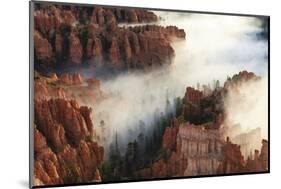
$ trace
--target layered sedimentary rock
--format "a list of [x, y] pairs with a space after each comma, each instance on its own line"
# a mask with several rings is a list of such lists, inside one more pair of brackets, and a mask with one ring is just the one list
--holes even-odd
[[95, 103], [103, 98], [100, 81], [94, 78], [83, 78], [80, 74], [76, 73], [72, 74], [67, 74], [65, 73], [58, 76], [54, 73], [52, 73], [48, 76], [45, 77], [37, 73], [37, 77], [34, 81], [34, 99], [39, 100], [55, 98], [59, 98], [71, 100], [72, 99], [76, 99], [79, 103], [86, 104], [90, 102]]
[[181, 150], [183, 157], [188, 157], [187, 166], [186, 171], [185, 169], [184, 175], [201, 175], [216, 174], [216, 170], [218, 165], [221, 158], [221, 147], [223, 142], [221, 138], [220, 130], [209, 130], [204, 127], [200, 126], [188, 125], [184, 125], [180, 128], [178, 136], [179, 144], [181, 146]]
[[68, 68], [86, 65], [118, 71], [133, 69], [151, 69], [151, 67], [160, 66], [171, 62], [174, 55], [174, 51], [170, 43], [172, 38], [180, 38], [185, 39], [185, 31], [174, 26], [169, 26], [165, 27], [153, 25], [149, 26], [132, 27], [124, 28], [117, 25], [123, 22], [130, 23], [153, 22], [157, 20], [157, 16], [153, 12], [137, 9], [119, 9], [95, 7], [90, 7], [78, 9], [71, 6], [64, 7], [45, 4], [36, 6], [34, 14], [34, 19], [35, 23], [34, 34], [35, 60], [36, 68], [40, 69], [49, 70], [58, 66], [64, 68]]
[[100, 87], [95, 83], [84, 87], [84, 79], [78, 74], [69, 75], [65, 74], [59, 76], [52, 74], [48, 77], [43, 77], [37, 73], [34, 82], [34, 170], [34, 185], [47, 185], [83, 182], [101, 182], [101, 177], [99, 168], [103, 159], [104, 153], [104, 148], [92, 140], [95, 133], [93, 122], [92, 108], [85, 106], [80, 106], [78, 102], [73, 99], [73, 92], [78, 89], [75, 89], [71, 93], [72, 87], [80, 87], [80, 90], [86, 91], [89, 86], [89, 91], [93, 91], [93, 86]]
[[190, 103], [198, 105], [199, 104], [201, 99], [203, 95], [202, 92], [191, 87], [187, 87], [186, 90], [185, 96], [184, 97], [184, 101], [186, 102], [190, 102]]
[[263, 139], [262, 142], [261, 153], [258, 149], [254, 150], [254, 154], [252, 154], [246, 158], [242, 155], [239, 145], [232, 143], [228, 137], [226, 142], [222, 148], [223, 154], [223, 159], [219, 166], [218, 167], [218, 173], [221, 174], [239, 173], [244, 172], [264, 172], [268, 171], [268, 141]]
[[225, 141], [222, 137], [223, 135], [220, 130], [214, 129], [208, 129], [202, 125], [194, 125], [187, 123], [183, 124], [179, 124], [177, 120], [173, 120], [172, 127], [166, 128], [163, 138], [162, 147], [162, 154], [150, 167], [142, 169], [137, 174], [143, 178], [156, 178], [167, 177], [188, 176], [222, 174], [240, 173], [247, 172], [263, 172], [268, 170], [268, 143], [266, 140], [262, 140], [262, 146], [260, 153], [258, 149], [254, 151], [254, 156], [251, 155], [246, 158], [242, 155], [240, 145], [231, 142], [229, 138]]
[[135, 32], [138, 33], [145, 33], [153, 35], [159, 35], [168, 39], [175, 38], [185, 38], [186, 36], [186, 34], [184, 30], [183, 29], [179, 29], [175, 26], [165, 26], [167, 27], [156, 25], [143, 25], [141, 26], [129, 27], [130, 30]]
[[268, 157], [269, 153], [268, 155], [269, 150], [268, 141], [264, 139], [262, 141], [262, 145], [259, 157], [259, 159], [261, 163], [261, 167], [263, 171], [266, 170], [270, 169], [269, 168], [268, 166], [269, 164], [269, 155]]
[[247, 157], [252, 153], [253, 153], [255, 149], [259, 149], [261, 148], [261, 144], [260, 141], [262, 141], [261, 130], [260, 128], [255, 128], [257, 129], [253, 129], [247, 132], [243, 132], [242, 130], [236, 131], [236, 134], [233, 130], [232, 132], [234, 133], [227, 132], [228, 134], [228, 135], [233, 143], [238, 144], [240, 145], [242, 154], [246, 157]]
[[182, 101], [181, 108], [181, 117], [185, 119], [184, 120], [197, 125], [206, 124], [213, 128], [214, 129], [218, 129], [224, 120], [223, 107], [223, 101], [222, 99], [223, 95], [223, 91], [219, 90], [213, 91], [209, 94], [203, 93], [203, 91], [197, 90], [191, 87], [187, 87], [186, 90], [185, 94]]
[[218, 130], [209, 130], [202, 126], [197, 126], [187, 123], [183, 124], [179, 124], [176, 118], [173, 122], [172, 127], [166, 129], [163, 136], [162, 149], [164, 152], [163, 158], [160, 159], [153, 163], [151, 167], [140, 171], [140, 175], [146, 178], [153, 178], [177, 176], [191, 176], [200, 175], [217, 174], [217, 168], [222, 157], [221, 147], [223, 143], [221, 139], [221, 135]]
[[183, 98], [178, 118], [174, 118], [171, 123], [171, 126], [166, 128], [162, 138], [162, 146], [157, 155], [153, 160], [152, 164], [138, 171], [138, 175], [144, 178], [153, 178], [202, 175], [227, 174], [249, 172], [264, 172], [268, 170], [268, 141], [262, 140], [260, 127], [243, 133], [239, 125], [234, 126], [227, 129], [224, 124], [225, 116], [223, 100], [229, 89], [233, 89], [244, 82], [259, 80], [259, 78], [251, 73], [243, 71], [229, 79], [223, 87], [218, 87], [210, 92], [204, 93], [191, 87], [187, 87], [185, 95]]
[[91, 38], [87, 41], [87, 45], [86, 49], [87, 57], [88, 60], [90, 65], [95, 65], [100, 66], [102, 64], [103, 60], [103, 49], [101, 40], [99, 38], [95, 37], [96, 38]]
[[69, 40], [69, 57], [70, 61], [76, 64], [81, 64], [82, 60], [83, 53], [82, 50], [83, 52], [82, 46], [80, 40], [75, 34], [73, 31], [70, 35]]
[[245, 171], [244, 167], [245, 163], [244, 158], [241, 152], [240, 147], [240, 146], [231, 142], [230, 141], [228, 137], [227, 140], [225, 144], [223, 145], [222, 149], [223, 155], [223, 159], [219, 166], [218, 165], [218, 170], [217, 170], [219, 174], [236, 173], [243, 172]]
[[52, 47], [48, 40], [41, 35], [38, 31], [35, 31], [34, 34], [34, 45], [36, 58], [40, 61], [45, 61], [46, 64], [51, 62], [53, 59], [53, 54]]
[[62, 74], [59, 79], [61, 83], [68, 85], [78, 85], [83, 83], [84, 82], [83, 79], [80, 74], [76, 73], [74, 74]]
[[92, 112], [91, 108], [79, 106], [77, 102], [73, 100], [59, 99], [52, 99], [48, 100], [35, 100], [35, 117], [34, 140], [35, 145], [34, 150], [35, 161], [34, 166], [34, 177], [42, 183], [47, 185], [69, 183], [97, 181], [101, 181], [99, 170], [98, 168], [102, 161], [104, 152], [103, 147], [99, 146], [96, 142], [92, 141], [91, 137], [94, 133], [94, 128], [92, 122]]

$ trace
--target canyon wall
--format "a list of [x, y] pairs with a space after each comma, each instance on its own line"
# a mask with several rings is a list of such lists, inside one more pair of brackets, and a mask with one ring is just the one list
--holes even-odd
[[[100, 168], [104, 155], [104, 148], [97, 143], [93, 139], [96, 134], [95, 128], [93, 122], [92, 108], [85, 106], [80, 106], [78, 102], [73, 97], [69, 90], [65, 91], [66, 87], [76, 87], [82, 85], [84, 79], [78, 74], [57, 76], [56, 74], [51, 74], [50, 77], [44, 77], [37, 74], [34, 83], [34, 170], [34, 175], [33, 182], [34, 186], [41, 185], [68, 184], [72, 184], [84, 182], [99, 182], [103, 179], [100, 172]], [[93, 86], [84, 86], [86, 89]], [[91, 84], [93, 79], [89, 79]]]
[[158, 20], [157, 16], [152, 12], [145, 10], [137, 9], [115, 8], [88, 7], [78, 8], [70, 6], [60, 6], [44, 4], [35, 6], [34, 17], [34, 26], [35, 68], [42, 71], [47, 72], [55, 68], [74, 68], [86, 66], [108, 69], [115, 71], [119, 71], [133, 69], [143, 70], [171, 63], [174, 56], [174, 51], [170, 42], [172, 38], [185, 38], [185, 34], [184, 30], [171, 26], [164, 27], [156, 25], [151, 25], [131, 27], [119, 27], [118, 23], [132, 23], [155, 22]]
[[98, 102], [104, 98], [103, 91], [102, 93], [100, 80], [93, 77], [86, 78], [82, 76], [78, 73], [70, 74], [66, 73], [58, 75], [54, 73], [49, 74], [48, 76], [44, 76], [36, 72], [34, 82], [34, 98], [40, 100], [44, 99], [59, 98], [73, 99], [77, 100], [81, 104], [86, 105], [90, 104], [94, 104]]
[[264, 172], [268, 170], [268, 140], [262, 139], [260, 128], [250, 130], [249, 132], [242, 132], [239, 125], [227, 127], [226, 116], [223, 102], [224, 98], [228, 93], [230, 89], [239, 90], [238, 86], [242, 83], [260, 79], [250, 72], [243, 71], [235, 75], [227, 80], [223, 87], [218, 86], [213, 90], [208, 89], [208, 94], [190, 87], [186, 87], [186, 92], [183, 98], [179, 113], [171, 122], [171, 126], [166, 128], [162, 138], [162, 146], [159, 152], [148, 166], [138, 171], [138, 175], [143, 178], [157, 178], [172, 177], [191, 176], [225, 174], [241, 173], [246, 172]]
[[174, 119], [172, 125], [172, 126], [166, 129], [163, 138], [162, 146], [163, 154], [162, 158], [154, 162], [151, 167], [140, 171], [140, 176], [147, 178], [172, 177], [204, 175], [215, 174], [217, 173], [217, 168], [222, 157], [221, 147], [223, 143], [219, 130], [211, 130], [207, 129], [203, 126], [190, 124], [190, 123], [179, 124], [178, 120]]
[[262, 146], [260, 151], [256, 149], [254, 152], [254, 155], [250, 154], [247, 158], [243, 156], [241, 152], [240, 145], [232, 143], [228, 137], [227, 140], [222, 147], [223, 157], [223, 158], [219, 165], [217, 170], [218, 174], [227, 174], [251, 172], [251, 173], [258, 172], [267, 172], [268, 170], [268, 159], [269, 161], [268, 152], [268, 141], [263, 139], [262, 142]]

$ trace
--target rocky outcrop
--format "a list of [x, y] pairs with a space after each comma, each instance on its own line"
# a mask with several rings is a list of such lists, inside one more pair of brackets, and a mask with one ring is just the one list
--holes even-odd
[[177, 137], [178, 142], [181, 147], [181, 151], [182, 157], [187, 159], [187, 166], [183, 174], [187, 176], [199, 175], [203, 175], [216, 174], [216, 170], [219, 163], [222, 155], [221, 148], [223, 141], [221, 138], [221, 134], [219, 130], [213, 130], [207, 129], [203, 126], [197, 125], [199, 126], [185, 124], [181, 127], [179, 131], [178, 138]]
[[263, 139], [262, 142], [262, 146], [260, 152], [258, 151], [260, 150], [255, 150], [254, 152], [254, 156], [251, 154], [248, 158], [246, 162], [246, 167], [245, 169], [251, 172], [261, 172], [268, 171], [268, 141]]
[[99, 68], [112, 70], [118, 73], [125, 70], [144, 70], [171, 63], [174, 55], [174, 51], [171, 45], [171, 39], [176, 38], [185, 39], [185, 31], [174, 26], [169, 26], [165, 27], [153, 25], [130, 27], [119, 27], [118, 24], [123, 22], [130, 23], [152, 22], [157, 21], [157, 16], [152, 12], [139, 9], [120, 9], [96, 7], [78, 8], [74, 6], [58, 6], [38, 3], [35, 7], [34, 17], [35, 25], [35, 59], [36, 69], [50, 70], [57, 67], [71, 69], [88, 65]]
[[254, 154], [250, 154], [246, 160], [244, 158], [240, 150], [240, 146], [236, 144], [233, 144], [228, 137], [226, 143], [223, 147], [223, 160], [220, 164], [218, 168], [218, 173], [221, 174], [237, 173], [246, 172], [263, 172], [268, 171], [268, 141], [266, 140], [262, 140], [262, 144], [261, 151], [260, 153], [259, 150], [254, 150]]
[[267, 170], [269, 169], [268, 165], [269, 167], [269, 148], [268, 141], [264, 139], [262, 141], [262, 145], [260, 154], [259, 158], [261, 162], [261, 166], [263, 170]]
[[218, 129], [224, 120], [223, 107], [223, 91], [219, 90], [215, 90], [211, 93], [207, 95], [202, 93], [202, 91], [195, 89], [191, 87], [187, 87], [186, 90], [185, 95], [182, 101], [181, 108], [181, 116], [184, 120], [197, 125], [206, 124], [213, 129]]
[[70, 61], [76, 64], [81, 64], [82, 58], [82, 46], [78, 37], [72, 32], [69, 38], [69, 46], [70, 44], [69, 51], [69, 55]]
[[52, 98], [55, 99], [59, 98], [60, 99], [68, 99], [66, 100], [76, 99], [80, 103], [84, 104], [88, 104], [89, 102], [94, 103], [98, 101], [103, 98], [100, 81], [94, 78], [83, 78], [80, 74], [76, 73], [70, 74], [62, 74], [58, 76], [54, 73], [52, 73], [48, 76], [45, 77], [36, 73], [40, 76], [35, 77], [34, 84], [34, 100], [47, 100]]
[[112, 20], [112, 18], [115, 22], [124, 23], [122, 22], [129, 23], [136, 23], [149, 22], [153, 22], [157, 21], [157, 17], [153, 12], [140, 9], [128, 8], [107, 8], [95, 7], [97, 8], [93, 8], [93, 12], [91, 16], [91, 21], [102, 26], [106, 24], [106, 20]]
[[113, 37], [111, 41], [111, 44], [108, 52], [109, 56], [109, 60], [111, 63], [116, 65], [117, 64], [120, 62], [120, 51], [117, 39], [116, 37]]
[[[54, 73], [44, 77], [35, 71], [34, 90], [34, 177], [33, 184], [37, 186], [43, 185], [66, 184], [81, 182], [101, 182], [101, 177], [99, 168], [103, 159], [104, 153], [104, 149], [97, 143], [92, 140], [95, 133], [93, 122], [92, 108], [85, 106], [80, 106], [76, 99], [82, 102], [82, 98], [77, 98], [77, 91], [87, 94], [87, 91], [100, 91], [99, 85], [99, 81], [92, 78], [86, 79], [95, 81], [89, 86], [83, 77], [78, 74], [63, 74], [58, 76]], [[92, 99], [97, 97], [97, 93], [91, 95], [84, 98]]]
[[[172, 119], [171, 126], [166, 128], [162, 138], [162, 147], [155, 156], [152, 162], [137, 172], [141, 178], [160, 178], [184, 176], [208, 175], [221, 174], [227, 174], [253, 172], [264, 172], [268, 171], [268, 142], [261, 139], [261, 132], [260, 128], [254, 129], [248, 132], [242, 133], [239, 125], [228, 128], [224, 125], [225, 115], [223, 103], [223, 99], [229, 88], [222, 87], [218, 87], [207, 94], [193, 88], [187, 87], [186, 92], [181, 104], [180, 110], [177, 114], [177, 118]], [[258, 77], [250, 73], [244, 71], [233, 77], [228, 79], [226, 86], [235, 87], [243, 82], [252, 81], [259, 79]], [[262, 141], [262, 146], [260, 145], [260, 141]]]
[[218, 166], [222, 157], [221, 147], [223, 143], [221, 136], [218, 130], [208, 130], [203, 126], [197, 125], [197, 126], [187, 123], [183, 124], [179, 124], [177, 120], [174, 120], [171, 128], [166, 128], [165, 132], [163, 136], [162, 148], [164, 155], [158, 160], [152, 164], [151, 168], [147, 168], [140, 171], [140, 175], [145, 178], [173, 177], [180, 176], [188, 176], [203, 175], [216, 174]]
[[202, 92], [191, 87], [187, 87], [186, 90], [186, 92], [184, 98], [184, 102], [189, 102], [196, 105], [200, 105], [199, 104], [203, 95], [203, 93]]
[[87, 51], [87, 59], [89, 60], [89, 64], [91, 65], [95, 65], [100, 66], [102, 64], [103, 58], [103, 49], [101, 41], [99, 38], [95, 37], [94, 39], [90, 38], [89, 40], [88, 38], [86, 53]]
[[223, 155], [223, 159], [219, 166], [218, 167], [218, 172], [219, 174], [238, 173], [245, 172], [245, 168], [244, 167], [245, 163], [244, 158], [241, 152], [240, 147], [240, 146], [231, 142], [227, 136], [227, 138], [226, 142], [223, 146], [222, 149]]
[[224, 84], [224, 89], [228, 90], [237, 88], [240, 85], [245, 82], [254, 81], [256, 81], [260, 79], [260, 77], [256, 76], [253, 72], [249, 72], [244, 70], [244, 71], [239, 72], [239, 73], [232, 76], [232, 78], [230, 78], [230, 76]]
[[174, 120], [171, 128], [166, 128], [163, 136], [162, 149], [162, 155], [155, 160], [150, 167], [142, 169], [137, 174], [142, 178], [161, 178], [183, 176], [196, 176], [203, 175], [226, 174], [250, 172], [263, 172], [268, 170], [268, 143], [266, 140], [262, 140], [262, 147], [260, 153], [259, 150], [255, 150], [254, 158], [250, 155], [246, 161], [243, 155], [242, 155], [240, 146], [231, 142], [229, 138], [225, 141], [223, 140], [221, 131], [216, 129], [208, 129], [204, 126], [194, 125], [187, 123], [183, 124], [179, 124], [177, 120]]
[[47, 82], [44, 80], [35, 80], [34, 83], [34, 99], [41, 100], [45, 99], [49, 96], [49, 92], [47, 86]]
[[229, 135], [231, 140], [234, 143], [240, 145], [242, 154], [246, 157], [247, 157], [252, 153], [253, 153], [255, 149], [259, 149], [261, 148], [261, 144], [260, 141], [262, 141], [261, 132], [261, 128], [255, 128], [257, 129], [253, 129], [248, 132], [244, 132], [240, 131], [235, 135], [236, 134]]
[[[34, 19], [35, 29], [39, 31], [44, 34], [47, 34], [52, 30], [58, 31], [60, 26], [63, 22], [62, 17], [61, 19], [60, 12], [54, 7], [50, 7], [49, 11], [43, 10], [45, 9], [35, 11], [33, 17], [34, 15]], [[51, 13], [53, 14], [49, 14], [49, 12]]]
[[[85, 118], [82, 116], [76, 101], [72, 100], [73, 101], [69, 101], [62, 99], [49, 99], [51, 100], [35, 101], [35, 114], [37, 126], [48, 139], [53, 146], [58, 148], [62, 145], [55, 145], [58, 144], [63, 144], [64, 138], [59, 137], [64, 135], [65, 132], [69, 142], [76, 143], [83, 139], [84, 139], [90, 135], [90, 132], [86, 125]], [[60, 135], [55, 136], [55, 134], [62, 134]], [[64, 129], [61, 127], [64, 126]], [[66, 132], [64, 131], [66, 128]]]
[[62, 74], [59, 79], [60, 82], [67, 85], [80, 85], [84, 82], [83, 79], [79, 73], [74, 73], [76, 74]]
[[175, 38], [180, 38], [184, 39], [186, 37], [186, 33], [185, 32], [183, 29], [180, 29], [175, 26], [165, 26], [167, 27], [156, 25], [145, 25], [141, 26], [129, 27], [131, 31], [133, 31], [137, 33], [143, 33], [155, 35], [159, 35], [164, 37], [168, 39]]
[[176, 146], [176, 140], [179, 128], [179, 123], [177, 119], [173, 119], [172, 123], [172, 127], [170, 127], [166, 128], [163, 137], [162, 142], [162, 146], [163, 150], [165, 150], [168, 154], [172, 154], [170, 153], [175, 150]]
[[100, 173], [98, 168], [102, 161], [104, 152], [103, 148], [91, 139], [94, 133], [94, 129], [92, 121], [92, 112], [91, 108], [82, 106], [80, 107], [76, 101], [63, 99], [52, 99], [48, 100], [36, 100], [34, 105], [35, 109], [34, 146], [34, 154], [35, 158], [34, 169], [35, 183], [46, 185], [60, 184], [67, 183], [67, 184], [79, 182], [101, 181]]
[[[147, 22], [153, 22], [157, 21], [157, 17], [153, 12], [141, 10], [142, 9], [123, 9], [125, 10], [118, 9], [114, 9], [116, 10], [117, 20], [120, 22], [136, 23]], [[122, 13], [123, 11], [123, 15]]]
[[34, 43], [35, 53], [37, 60], [42, 61], [43, 61], [47, 64], [51, 63], [51, 62], [53, 59], [53, 54], [52, 47], [48, 40], [41, 35], [38, 31], [35, 31], [34, 34]]

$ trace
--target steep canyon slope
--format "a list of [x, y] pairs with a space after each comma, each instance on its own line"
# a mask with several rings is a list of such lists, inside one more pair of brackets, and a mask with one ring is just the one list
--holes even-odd
[[[254, 100], [250, 99], [251, 103], [256, 102], [256, 96], [261, 95], [255, 89], [256, 95], [249, 95], [249, 91], [260, 87], [262, 89], [267, 88], [260, 84], [263, 79], [252, 72], [242, 71], [239, 66], [230, 72], [220, 74], [219, 80], [213, 80], [213, 87], [210, 86], [217, 67], [204, 72], [202, 64], [205, 59], [206, 48], [197, 42], [200, 35], [189, 41], [186, 34], [188, 30], [165, 24], [156, 11], [130, 8], [117, 8], [94, 6], [59, 5], [46, 3], [35, 3], [34, 12], [34, 117], [33, 129], [34, 133], [34, 186], [45, 185], [66, 184], [160, 178], [268, 171], [268, 142], [263, 130], [267, 125], [259, 119], [247, 121], [251, 126], [245, 130], [245, 123], [239, 119], [249, 105], [242, 105], [250, 100], [246, 97], [253, 96]], [[188, 42], [193, 43], [194, 55], [186, 55]], [[238, 73], [228, 79], [220, 86], [221, 78], [233, 72]], [[196, 52], [198, 46], [204, 50]], [[194, 59], [188, 56], [200, 57]], [[210, 68], [212, 64], [205, 68]]]
[[94, 67], [100, 71], [105, 70], [113, 72], [118, 72], [126, 70], [145, 70], [160, 66], [164, 64], [171, 64], [174, 54], [174, 50], [170, 44], [172, 37], [185, 39], [185, 31], [174, 26], [163, 27], [158, 25], [147, 25], [136, 27], [119, 27], [118, 23], [138, 23], [155, 22], [159, 19], [154, 13], [146, 10], [136, 9], [109, 8], [95, 7], [84, 7], [78, 8], [74, 6], [59, 6], [44, 4], [39, 4], [35, 7], [34, 18], [34, 26], [35, 67], [39, 70], [46, 72], [57, 68], [68, 70], [82, 68]]

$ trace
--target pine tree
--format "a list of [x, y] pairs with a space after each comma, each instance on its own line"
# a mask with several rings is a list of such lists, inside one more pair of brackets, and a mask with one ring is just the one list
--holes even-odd
[[115, 154], [117, 158], [120, 158], [120, 154], [118, 142], [118, 135], [116, 130], [115, 139]]
[[220, 87], [220, 83], [218, 79], [216, 82], [215, 88], [216, 87], [215, 89], [218, 90]]
[[181, 115], [181, 107], [182, 101], [180, 97], [178, 97], [174, 99], [175, 108], [176, 116], [177, 117]]

